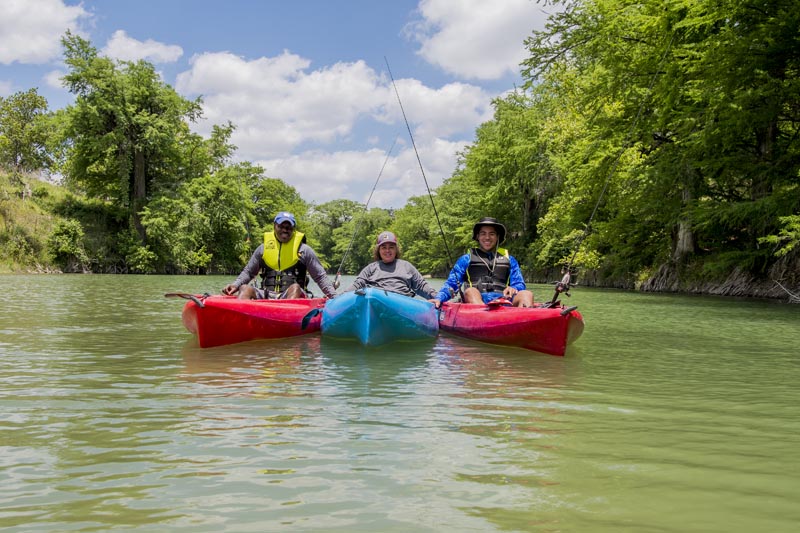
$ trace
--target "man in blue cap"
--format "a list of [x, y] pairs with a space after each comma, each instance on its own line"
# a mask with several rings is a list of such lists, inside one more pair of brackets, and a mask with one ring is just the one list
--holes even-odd
[[[328, 298], [335, 298], [336, 292], [314, 250], [306, 244], [306, 239], [303, 233], [296, 231], [296, 220], [292, 213], [281, 211], [274, 218], [273, 231], [264, 233], [264, 243], [258, 246], [248, 263], [234, 282], [225, 286], [222, 291], [226, 295], [238, 293], [238, 299], [291, 299], [308, 297], [307, 291], [308, 275], [313, 279]], [[262, 278], [261, 287], [257, 288], [248, 284], [260, 273]]]

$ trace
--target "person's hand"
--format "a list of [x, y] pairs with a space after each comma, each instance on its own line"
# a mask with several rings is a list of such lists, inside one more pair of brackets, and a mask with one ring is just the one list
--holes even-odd
[[514, 295], [516, 295], [518, 291], [514, 288], [509, 286], [505, 288], [503, 292], [503, 296], [508, 299], [511, 300], [513, 299]]
[[441, 301], [439, 299], [433, 298], [435, 299], [429, 299], [428, 301], [433, 304], [436, 309], [439, 309], [441, 305]]
[[229, 295], [234, 294], [239, 291], [239, 287], [234, 284], [228, 284], [222, 289], [222, 293], [226, 295]]

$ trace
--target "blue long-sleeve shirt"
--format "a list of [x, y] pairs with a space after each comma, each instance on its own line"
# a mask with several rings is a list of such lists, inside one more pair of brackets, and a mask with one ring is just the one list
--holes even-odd
[[[450, 299], [452, 295], [457, 293], [459, 288], [466, 278], [467, 269], [470, 263], [470, 252], [458, 258], [443, 286], [440, 290], [436, 297], [439, 301], [444, 302]], [[509, 256], [510, 268], [509, 286], [519, 291], [526, 289], [526, 285], [517, 261], [513, 256]]]

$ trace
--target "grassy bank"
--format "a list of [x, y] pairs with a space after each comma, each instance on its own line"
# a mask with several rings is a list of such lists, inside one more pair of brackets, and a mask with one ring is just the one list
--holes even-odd
[[41, 180], [31, 175], [0, 172], [0, 273], [39, 272], [52, 272], [60, 270], [54, 266], [54, 258], [48, 245], [48, 240], [60, 218], [54, 214], [54, 205], [63, 200], [67, 193], [63, 188]]

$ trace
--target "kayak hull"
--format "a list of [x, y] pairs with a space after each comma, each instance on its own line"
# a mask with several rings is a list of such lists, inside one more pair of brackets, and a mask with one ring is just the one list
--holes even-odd
[[584, 321], [580, 313], [574, 308], [567, 309], [560, 305], [554, 308], [535, 307], [525, 308], [497, 305], [471, 304], [444, 302], [439, 311], [440, 328], [450, 334], [483, 342], [502, 345], [519, 347], [552, 355], [563, 356], [568, 345], [574, 342], [583, 333]]
[[234, 296], [225, 296], [196, 297], [203, 305], [202, 307], [194, 301], [187, 301], [182, 312], [182, 321], [187, 330], [196, 335], [200, 346], [204, 348], [232, 344], [260, 339], [271, 339], [291, 337], [319, 331], [321, 318], [318, 314], [309, 318], [307, 326], [302, 328], [303, 319], [310, 313], [323, 307], [325, 300], [321, 298], [276, 300], [240, 300]]
[[434, 338], [438, 334], [439, 324], [435, 307], [430, 302], [375, 288], [368, 288], [352, 292], [347, 292], [327, 301], [322, 312], [321, 329], [324, 336], [336, 338], [356, 340], [366, 346], [376, 346], [395, 341], [414, 341]]

